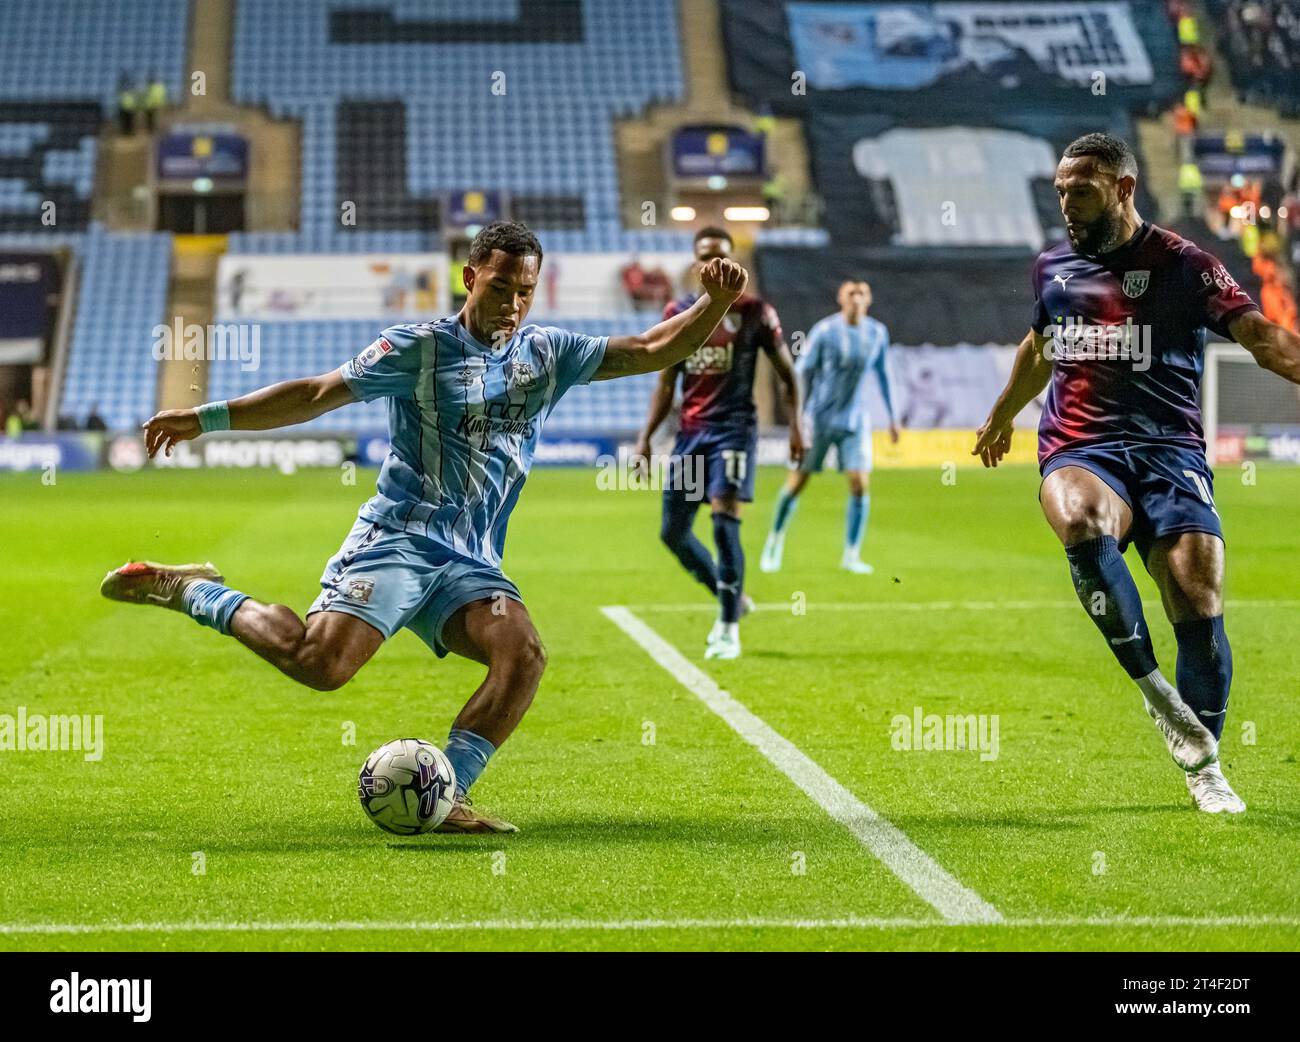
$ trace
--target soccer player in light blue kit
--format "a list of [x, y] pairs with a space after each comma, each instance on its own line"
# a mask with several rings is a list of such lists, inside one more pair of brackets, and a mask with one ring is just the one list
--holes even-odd
[[887, 361], [889, 338], [885, 325], [866, 314], [873, 298], [867, 282], [845, 281], [838, 290], [839, 313], [820, 320], [810, 332], [806, 346], [795, 364], [803, 386], [804, 415], [811, 426], [811, 448], [797, 468], [792, 470], [778, 498], [772, 527], [759, 562], [761, 571], [772, 574], [781, 568], [786, 530], [797, 506], [797, 499], [812, 474], [821, 470], [830, 447], [836, 446], [839, 468], [848, 478], [849, 490], [842, 568], [857, 574], [870, 574], [874, 568], [861, 560], [861, 547], [866, 531], [870, 506], [869, 485], [872, 427], [863, 396], [868, 375], [875, 376], [888, 413], [890, 438], [895, 444], [899, 438]]
[[391, 327], [350, 362], [319, 376], [283, 382], [230, 401], [159, 413], [145, 424], [148, 455], [214, 430], [263, 430], [300, 424], [355, 401], [387, 399], [391, 446], [372, 496], [321, 578], [322, 590], [303, 621], [288, 606], [262, 603], [228, 586], [212, 564], [171, 566], [136, 561], [107, 574], [100, 591], [110, 599], [169, 607], [239, 641], [293, 679], [320, 691], [340, 688], [399, 628], [408, 627], [441, 658], [450, 651], [488, 666], [486, 677], [456, 718], [444, 749], [457, 774], [457, 803], [439, 832], [513, 832], [514, 826], [474, 811], [465, 794], [529, 708], [544, 670], [544, 649], [517, 589], [500, 569], [507, 524], [530, 468], [542, 425], [562, 395], [576, 384], [674, 367], [699, 349], [747, 285], [745, 270], [721, 257], [702, 267], [703, 294], [689, 308], [638, 335], [600, 338], [524, 323], [538, 281], [543, 249], [530, 231], [518, 222], [493, 222], [475, 236], [463, 274], [468, 297], [460, 313], [429, 323]]

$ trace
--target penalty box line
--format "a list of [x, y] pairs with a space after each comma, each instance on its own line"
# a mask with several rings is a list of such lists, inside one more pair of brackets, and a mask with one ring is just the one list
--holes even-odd
[[885, 867], [950, 923], [1002, 923], [1002, 913], [952, 876], [896, 827], [856, 797], [800, 749], [729, 694], [626, 606], [605, 606], [599, 610], [684, 687], [691, 692], [837, 822], [849, 830]]

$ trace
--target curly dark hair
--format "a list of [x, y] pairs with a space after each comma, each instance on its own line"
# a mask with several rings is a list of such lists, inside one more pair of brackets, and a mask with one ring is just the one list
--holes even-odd
[[485, 225], [472, 240], [468, 256], [468, 263], [472, 266], [477, 266], [485, 262], [495, 249], [515, 256], [536, 255], [540, 267], [544, 252], [538, 239], [524, 223], [511, 220], [498, 220]]
[[1063, 154], [1063, 158], [1095, 157], [1113, 171], [1116, 177], [1130, 176], [1136, 177], [1138, 173], [1136, 157], [1131, 147], [1122, 139], [1105, 133], [1095, 132], [1081, 136], [1069, 144]]

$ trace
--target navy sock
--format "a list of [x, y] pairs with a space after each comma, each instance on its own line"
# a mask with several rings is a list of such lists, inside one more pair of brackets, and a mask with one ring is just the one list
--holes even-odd
[[778, 497], [772, 525], [772, 532], [778, 534], [782, 533], [792, 516], [798, 503], [798, 497], [790, 492], [787, 488], [783, 487]]
[[1098, 628], [1107, 639], [1109, 647], [1121, 665], [1133, 679], [1143, 678], [1158, 668], [1149, 632], [1143, 613], [1140, 595], [1114, 537], [1106, 535], [1095, 539], [1069, 546], [1065, 550], [1079, 600]]
[[1221, 736], [1225, 720], [1233, 669], [1232, 653], [1226, 636], [1223, 615], [1210, 618], [1198, 619], [1177, 623], [1173, 626], [1178, 646], [1176, 681], [1180, 695], [1217, 739]]
[[666, 495], [664, 499], [661, 529], [661, 539], [675, 555], [688, 572], [710, 591], [711, 596], [716, 593], [717, 575], [713, 560], [707, 549], [693, 533], [692, 526], [699, 505], [679, 495]]
[[454, 727], [450, 730], [447, 743], [443, 751], [451, 763], [455, 773], [457, 796], [464, 796], [481, 774], [497, 748], [486, 739], [469, 730]]
[[714, 536], [718, 552], [718, 567], [717, 590], [720, 606], [720, 620], [727, 623], [738, 622], [740, 615], [740, 601], [743, 590], [744, 558], [740, 537], [740, 519], [724, 513], [713, 513]]

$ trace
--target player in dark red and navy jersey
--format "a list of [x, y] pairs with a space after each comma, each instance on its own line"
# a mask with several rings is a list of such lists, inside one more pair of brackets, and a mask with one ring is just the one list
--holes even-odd
[[[1216, 259], [1181, 237], [1142, 220], [1134, 208], [1137, 162], [1128, 144], [1105, 134], [1088, 134], [1065, 150], [1055, 178], [1068, 240], [1042, 253], [1034, 267], [1035, 308], [1032, 328], [1020, 346], [1010, 379], [978, 435], [974, 453], [994, 467], [1009, 449], [1014, 416], [1048, 386], [1039, 432], [1040, 501], [1047, 520], [1064, 546], [1079, 599], [1140, 691], [1175, 760], [1184, 770], [1195, 807], [1211, 813], [1245, 811], [1216, 762], [1232, 676], [1232, 658], [1223, 623], [1224, 542], [1205, 453], [1198, 401], [1206, 329], [1234, 340], [1251, 352], [1261, 366], [1300, 384], [1300, 338], [1267, 320]], [[1122, 556], [1132, 541], [1159, 589], [1178, 644], [1175, 688], [1160, 674], [1136, 585]]]
[[[757, 412], [752, 392], [759, 351], [766, 352], [784, 388], [786, 409], [790, 418], [790, 454], [796, 463], [803, 457], [804, 443], [797, 419], [800, 408], [798, 383], [775, 309], [755, 296], [737, 298], [705, 344], [683, 362], [662, 372], [653, 397], [648, 418], [634, 453], [649, 458], [651, 437], [670, 412], [679, 375], [682, 388], [680, 427], [665, 482], [661, 537], [687, 570], [719, 599], [719, 615], [706, 641], [706, 658], [732, 659], [740, 655], [738, 622], [748, 600], [743, 594], [744, 558], [740, 538], [741, 503], [753, 501], [757, 440]], [[697, 266], [732, 255], [733, 241], [726, 230], [709, 226], [697, 232], [693, 245]], [[711, 505], [717, 563], [691, 530], [698, 507], [706, 496]], [[666, 305], [665, 318], [691, 307], [695, 293]]]

